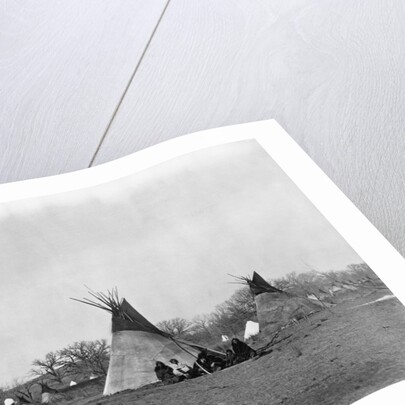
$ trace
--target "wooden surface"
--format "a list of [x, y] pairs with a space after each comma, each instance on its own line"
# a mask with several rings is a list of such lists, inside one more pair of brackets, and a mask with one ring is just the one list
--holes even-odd
[[19, 2], [3, 1], [0, 11], [0, 178], [2, 182], [52, 175], [88, 167], [119, 100], [137, 64], [163, 10], [166, 1], [161, 0], [143, 1], [75, 0], [53, 1], [24, 0]]
[[324, 0], [262, 0], [207, 0], [135, 1], [49, 2], [6, 2], [1, 11], [0, 30], [0, 80], [1, 86], [0, 181], [5, 182], [62, 173], [109, 161], [171, 138], [203, 129], [264, 119], [275, 118], [402, 254], [405, 254], [405, 186], [405, 113], [405, 4], [399, 0], [357, 0], [352, 2]]

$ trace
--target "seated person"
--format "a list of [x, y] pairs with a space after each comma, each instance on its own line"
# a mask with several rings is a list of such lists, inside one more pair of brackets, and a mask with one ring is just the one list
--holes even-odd
[[177, 359], [172, 359], [168, 362], [170, 362], [170, 366], [173, 370], [174, 375], [178, 376], [182, 376], [186, 378], [190, 378], [190, 373], [189, 373], [191, 369], [190, 367], [184, 364], [179, 363]]
[[234, 352], [230, 349], [226, 350], [226, 358], [225, 365], [226, 367], [230, 367], [235, 364], [236, 356]]
[[233, 338], [231, 344], [236, 357], [234, 365], [235, 364], [236, 364], [247, 360], [256, 356], [256, 351], [250, 347], [245, 343], [236, 338]]
[[214, 355], [210, 354], [208, 355], [207, 356], [207, 361], [209, 365], [211, 372], [215, 372], [223, 369], [226, 365], [226, 363], [224, 359]]
[[193, 366], [192, 371], [191, 369], [190, 373], [193, 378], [196, 377], [211, 373], [210, 365], [209, 364], [207, 358], [207, 354], [204, 350], [198, 354], [198, 355], [197, 359]]
[[176, 383], [183, 380], [185, 378], [178, 376], [174, 375], [172, 368], [164, 364], [163, 362], [158, 361], [157, 360], [156, 365], [154, 370], [157, 378], [161, 381], [162, 381], [164, 385]]
[[209, 373], [215, 372], [225, 368], [225, 361], [221, 358], [211, 354], [209, 354], [204, 350], [199, 353], [197, 360], [194, 365], [193, 370], [193, 376], [203, 375]]

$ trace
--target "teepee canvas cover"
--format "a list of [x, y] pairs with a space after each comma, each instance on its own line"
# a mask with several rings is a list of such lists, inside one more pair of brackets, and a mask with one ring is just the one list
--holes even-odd
[[128, 389], [134, 389], [146, 384], [156, 381], [156, 376], [154, 370], [156, 361], [161, 361], [167, 364], [171, 358], [176, 358], [179, 362], [192, 366], [198, 353], [194, 348], [176, 341], [169, 335], [161, 331], [153, 325], [140, 314], [124, 299], [122, 305], [123, 309], [133, 320], [125, 320], [113, 316], [112, 320], [113, 328], [110, 362], [104, 391], [104, 395], [108, 395], [120, 391]]
[[175, 358], [181, 363], [192, 366], [199, 352], [194, 346], [185, 342], [179, 342], [169, 335], [159, 329], [151, 323], [137, 311], [124, 299], [120, 301], [117, 294], [113, 292], [108, 295], [97, 293], [90, 293], [103, 303], [100, 304], [87, 299], [78, 301], [104, 309], [112, 314], [112, 338], [110, 360], [106, 381], [103, 394], [108, 395], [125, 390], [138, 388], [146, 384], [152, 383], [157, 380], [154, 370], [156, 361], [161, 361], [167, 364], [171, 358]]
[[313, 313], [323, 309], [322, 305], [303, 297], [296, 296], [278, 289], [272, 286], [259, 275], [255, 271], [252, 278], [243, 278], [248, 284], [252, 293], [254, 294], [257, 311], [257, 316], [261, 332], [266, 334], [270, 334], [275, 332], [292, 321], [297, 321]]

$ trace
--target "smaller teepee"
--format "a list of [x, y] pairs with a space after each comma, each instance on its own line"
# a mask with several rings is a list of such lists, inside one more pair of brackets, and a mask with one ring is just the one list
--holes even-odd
[[323, 309], [322, 304], [304, 297], [285, 292], [272, 286], [257, 273], [253, 272], [252, 278], [246, 277], [239, 277], [239, 280], [246, 282], [254, 296], [257, 310], [257, 316], [260, 327], [261, 333], [267, 334], [271, 334], [292, 322], [297, 321]]

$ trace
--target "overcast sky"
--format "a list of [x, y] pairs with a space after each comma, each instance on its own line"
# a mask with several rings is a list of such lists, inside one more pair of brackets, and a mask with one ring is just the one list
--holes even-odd
[[232, 294], [237, 287], [227, 274], [250, 275], [254, 269], [267, 279], [277, 278], [293, 271], [306, 271], [305, 263], [321, 271], [344, 269], [349, 264], [362, 261], [258, 144], [250, 140], [210, 148], [192, 153], [115, 182], [79, 191], [0, 205], [0, 264], [2, 279], [0, 284], [1, 324], [0, 346], [2, 351], [0, 366], [0, 385], [27, 373], [33, 360], [76, 341], [110, 337], [110, 319], [106, 312], [71, 301], [69, 297], [81, 298], [87, 295], [86, 285], [97, 291], [105, 291], [117, 285], [120, 294], [153, 323], [175, 317], [191, 318], [198, 314], [208, 313]]

